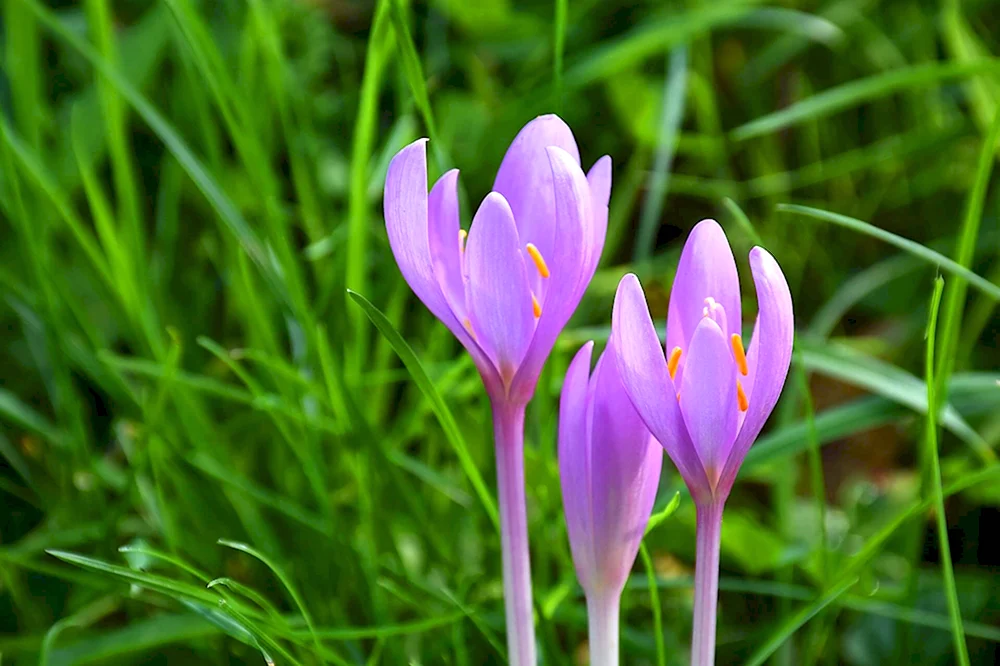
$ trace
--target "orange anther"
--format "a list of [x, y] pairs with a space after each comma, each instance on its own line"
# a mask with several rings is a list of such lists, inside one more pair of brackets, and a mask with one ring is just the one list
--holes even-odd
[[542, 310], [541, 306], [536, 297], [532, 294], [532, 301], [534, 317], [538, 318], [542, 315]]
[[473, 329], [470, 319], [466, 318], [463, 323], [465, 327], [474, 340], [476, 340], [476, 335]]
[[738, 333], [731, 336], [731, 342], [734, 355], [739, 372], [745, 377], [748, 373], [748, 367], [745, 353], [741, 337]]
[[671, 351], [668, 361], [668, 368], [671, 379], [674, 379], [678, 368], [682, 353], [682, 349], [678, 346]]
[[549, 269], [545, 261], [540, 252], [535, 245], [531, 243], [527, 243], [526, 250], [532, 259], [539, 273], [542, 278], [547, 278], [551, 275]]
[[748, 400], [741, 384], [737, 379], [737, 397], [738, 407], [741, 412], [747, 411], [748, 407]]

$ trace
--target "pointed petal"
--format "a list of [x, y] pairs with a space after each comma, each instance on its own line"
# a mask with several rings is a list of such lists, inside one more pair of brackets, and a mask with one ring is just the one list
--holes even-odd
[[591, 515], [590, 462], [590, 448], [587, 422], [590, 366], [593, 342], [588, 342], [578, 352], [569, 366], [564, 381], [560, 401], [558, 443], [558, 457], [563, 504], [573, 561], [581, 584], [587, 589], [594, 576], [596, 555]]
[[624, 391], [616, 365], [615, 352], [612, 342], [599, 359], [591, 384], [591, 493], [594, 539], [600, 583], [606, 589], [620, 592], [632, 567], [653, 506], [661, 470], [663, 449], [652, 437]]
[[460, 256], [462, 244], [459, 235], [460, 226], [457, 190], [458, 170], [454, 169], [445, 173], [435, 184], [431, 190], [428, 201], [429, 243], [436, 278], [451, 309], [460, 320], [465, 319], [465, 288], [461, 268], [461, 260]]
[[554, 200], [554, 219], [558, 242], [553, 252], [546, 256], [550, 272], [545, 292], [541, 300], [542, 311], [530, 349], [517, 379], [518, 391], [530, 396], [543, 366], [557, 338], [577, 307], [591, 275], [586, 273], [590, 252], [600, 252], [600, 248], [593, 248], [589, 241], [592, 222], [591, 193], [585, 176], [574, 158], [558, 147], [549, 147], [548, 151]]
[[713, 298], [722, 305], [727, 315], [726, 336], [741, 332], [741, 317], [739, 284], [735, 260], [723, 230], [714, 220], [703, 220], [694, 227], [684, 245], [671, 291], [667, 322], [667, 350], [680, 346], [686, 355], [691, 338], [701, 319], [706, 298]]
[[592, 277], [598, 265], [606, 237], [609, 211], [608, 206], [611, 188], [612, 168], [611, 158], [606, 155], [598, 160], [587, 174], [587, 178], [592, 197], [593, 213], [593, 222], [591, 230], [591, 248], [597, 249], [591, 256], [588, 266], [588, 274]]
[[401, 272], [412, 289], [434, 315], [443, 320], [451, 314], [435, 276], [428, 235], [428, 207], [426, 153], [426, 139], [421, 139], [407, 146], [394, 156], [388, 168], [384, 191], [384, 212], [389, 243]]
[[[498, 384], [492, 364], [470, 335], [451, 308], [443, 292], [435, 270], [429, 226], [426, 159], [426, 139], [420, 139], [401, 150], [391, 161], [387, 173], [384, 194], [384, 212], [389, 243], [401, 272], [413, 291], [434, 315], [443, 322], [470, 353], [487, 387]], [[441, 202], [446, 201], [446, 188], [441, 190]]]
[[652, 322], [641, 286], [635, 275], [629, 274], [622, 278], [617, 291], [613, 309], [612, 339], [616, 354], [621, 381], [633, 405], [653, 435], [666, 450], [696, 498], [709, 497], [712, 491], [700, 460], [688, 435], [676, 397], [676, 390], [669, 374], [664, 353]]
[[548, 146], [558, 146], [568, 153], [579, 166], [579, 151], [571, 130], [558, 116], [549, 114], [537, 117], [525, 125], [510, 145], [498, 171], [493, 189], [505, 196], [512, 209], [522, 243], [532, 242], [548, 260], [552, 253], [556, 237], [554, 226], [555, 217], [552, 178], [552, 172], [546, 152]]
[[477, 341], [492, 361], [504, 382], [508, 384], [516, 372], [531, 342], [535, 324], [530, 290], [517, 232], [510, 208], [501, 194], [493, 192], [486, 197], [475, 216], [467, 239], [466, 256], [469, 275], [466, 302]]
[[748, 354], [748, 364], [753, 375], [748, 411], [726, 464], [720, 486], [728, 492], [750, 447], [760, 432], [778, 400], [790, 365], [794, 335], [793, 307], [787, 282], [777, 262], [766, 250], [756, 247], [750, 253], [750, 263], [758, 296], [759, 310], [757, 324]]
[[715, 321], [708, 317], [703, 317], [692, 338], [686, 363], [686, 369], [680, 390], [680, 406], [689, 435], [703, 463], [709, 480], [714, 484], [718, 479], [730, 449], [736, 437], [738, 414], [737, 399], [737, 370], [729, 342]]

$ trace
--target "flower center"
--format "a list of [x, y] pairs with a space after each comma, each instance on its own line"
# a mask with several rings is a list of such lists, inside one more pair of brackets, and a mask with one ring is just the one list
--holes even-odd
[[[703, 317], [708, 317], [717, 323], [722, 330], [726, 331], [726, 314], [724, 308], [713, 297], [709, 297], [704, 300]], [[730, 340], [734, 359], [740, 375], [748, 376], [748, 367], [746, 355], [741, 336], [737, 334], [732, 334]], [[675, 379], [679, 368], [683, 352], [681, 346], [676, 346], [671, 350], [667, 364], [671, 380]], [[749, 405], [747, 397], [741, 382], [737, 378], [736, 385], [738, 409], [742, 412], [746, 412]], [[680, 399], [679, 391], [676, 398]]]

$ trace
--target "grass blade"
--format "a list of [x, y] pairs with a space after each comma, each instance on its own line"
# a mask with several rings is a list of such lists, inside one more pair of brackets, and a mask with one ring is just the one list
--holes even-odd
[[349, 296], [359, 305], [370, 320], [391, 345], [431, 405], [449, 441], [452, 445], [464, 471], [495, 527], [499, 530], [499, 518], [495, 504], [469, 452], [468, 447], [455, 420], [453, 415], [427, 374], [413, 350], [383, 314], [363, 296], [348, 289]]
[[914, 241], [902, 237], [863, 221], [845, 215], [794, 204], [777, 204], [776, 211], [801, 215], [809, 218], [831, 222], [878, 239], [888, 243], [928, 262], [943, 271], [968, 281], [968, 283], [993, 299], [1000, 301], [1000, 286], [992, 283], [953, 260]]
[[964, 631], [951, 557], [942, 485], [937, 436], [937, 414], [941, 399], [936, 392], [936, 381], [934, 375], [934, 358], [937, 320], [944, 283], [943, 278], [937, 277], [933, 291], [926, 338], [926, 382], [928, 403], [931, 407], [927, 413], [925, 438], [926, 458], [930, 464], [931, 484], [939, 542], [942, 572], [956, 657], [960, 666], [969, 666], [969, 655], [964, 636]]
[[777, 111], [758, 118], [733, 130], [730, 135], [734, 141], [741, 141], [768, 134], [787, 127], [826, 116], [840, 110], [854, 106], [866, 101], [887, 96], [897, 91], [923, 86], [945, 80], [961, 78], [987, 72], [1000, 70], [1000, 61], [993, 59], [983, 59], [962, 63], [937, 63], [916, 65], [853, 81], [817, 94]]

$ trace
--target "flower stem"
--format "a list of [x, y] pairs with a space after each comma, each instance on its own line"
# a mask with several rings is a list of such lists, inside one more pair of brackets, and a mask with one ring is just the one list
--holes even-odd
[[716, 501], [697, 505], [697, 524], [696, 561], [694, 595], [694, 615], [691, 654], [691, 666], [714, 666], [718, 591], [721, 526], [724, 501]]
[[587, 598], [587, 607], [589, 628], [588, 639], [590, 658], [590, 666], [619, 666], [619, 622], [620, 592], [614, 593], [596, 594]]
[[535, 643], [525, 493], [523, 450], [524, 405], [501, 403], [494, 405], [493, 412], [500, 515], [504, 589], [507, 633], [508, 657], [510, 666], [536, 666]]

